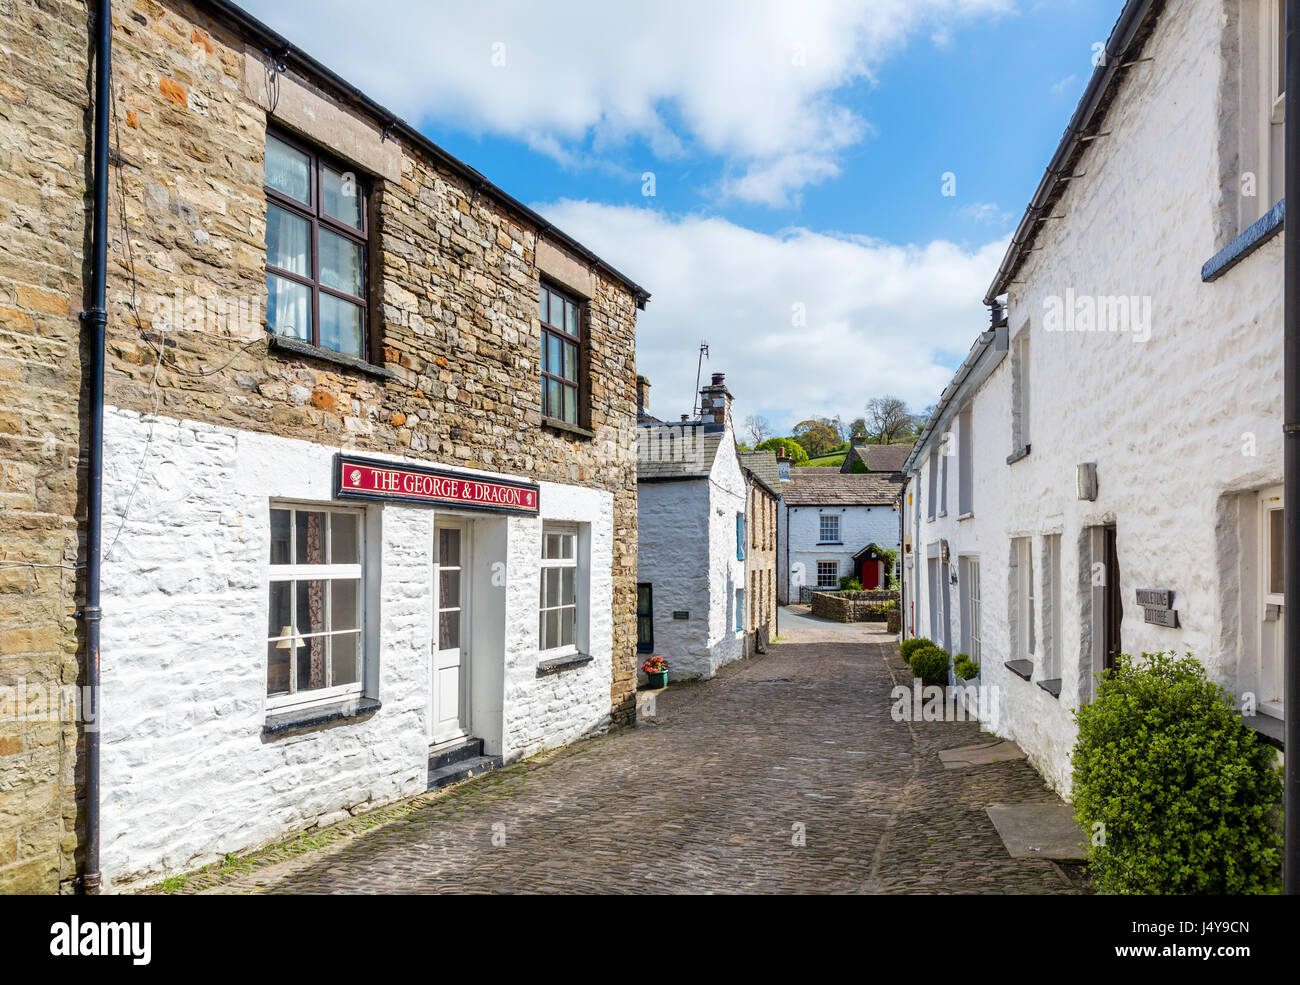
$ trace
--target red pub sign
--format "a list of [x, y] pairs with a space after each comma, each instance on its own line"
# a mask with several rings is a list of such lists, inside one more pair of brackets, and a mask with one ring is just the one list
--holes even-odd
[[337, 498], [409, 502], [538, 515], [540, 508], [539, 486], [531, 484], [502, 480], [492, 480], [481, 477], [416, 466], [409, 466], [340, 454], [336, 456], [335, 489]]

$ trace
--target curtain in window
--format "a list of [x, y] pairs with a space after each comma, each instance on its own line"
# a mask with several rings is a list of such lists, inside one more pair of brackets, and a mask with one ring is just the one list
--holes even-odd
[[[325, 686], [325, 637], [317, 636], [310, 639], [310, 662], [309, 687], [313, 689]], [[324, 559], [323, 522], [326, 514], [312, 511], [308, 516], [307, 530], [308, 540], [308, 558]], [[317, 630], [324, 628], [324, 580], [312, 579], [308, 584], [308, 600], [312, 629]]]

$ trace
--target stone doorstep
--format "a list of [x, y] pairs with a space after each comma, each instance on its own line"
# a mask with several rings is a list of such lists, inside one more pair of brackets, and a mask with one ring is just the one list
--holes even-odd
[[995, 740], [985, 743], [942, 750], [938, 754], [945, 769], [959, 769], [1002, 762], [1025, 759], [1027, 754], [1012, 740]]
[[1075, 820], [1071, 806], [1063, 803], [1035, 803], [1031, 804], [991, 804], [985, 809], [1012, 858], [1040, 858], [1071, 862], [1086, 862], [1088, 857], [1087, 838]]

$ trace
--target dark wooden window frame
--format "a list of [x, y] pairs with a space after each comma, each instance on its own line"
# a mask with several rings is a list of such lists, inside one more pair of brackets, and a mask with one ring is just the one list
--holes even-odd
[[[653, 588], [651, 583], [637, 583], [637, 610], [638, 630], [637, 653], [652, 653], [654, 648], [653, 615]], [[645, 618], [649, 626], [648, 638], [643, 641], [640, 632], [640, 620]], [[640, 603], [641, 589], [646, 589], [648, 612], [642, 614]]]
[[[362, 313], [361, 351], [355, 356], [368, 361], [371, 357], [371, 331], [370, 276], [373, 248], [370, 238], [371, 186], [356, 168], [279, 128], [268, 127], [266, 134], [309, 156], [309, 203], [303, 203], [263, 183], [267, 201], [309, 222], [311, 226], [310, 249], [311, 277], [306, 277], [266, 263], [266, 272], [307, 287], [311, 292], [311, 335], [310, 344], [323, 349], [320, 340], [320, 294], [324, 293], [360, 306]], [[322, 227], [359, 246], [362, 254], [362, 290], [359, 296], [320, 284], [319, 232]], [[353, 174], [361, 197], [361, 230], [328, 216], [323, 210], [321, 173], [325, 166], [344, 174]], [[268, 331], [277, 335], [273, 328], [268, 325]]]
[[[550, 320], [550, 306], [548, 301], [547, 320], [542, 320], [539, 313], [539, 322], [541, 331], [542, 355], [539, 369], [541, 384], [541, 404], [543, 421], [563, 427], [574, 427], [585, 428], [589, 426], [588, 400], [589, 392], [587, 383], [589, 358], [587, 343], [587, 305], [586, 300], [544, 278], [540, 283], [541, 290], [561, 296], [566, 303], [574, 305], [578, 313], [578, 335], [570, 334], [564, 326], [556, 324]], [[578, 360], [576, 381], [569, 380], [562, 375], [548, 372], [546, 368], [547, 335], [554, 335], [563, 342], [576, 345]], [[547, 386], [545, 381], [553, 379], [565, 387], [575, 389], [575, 421], [570, 421], [548, 414]]]

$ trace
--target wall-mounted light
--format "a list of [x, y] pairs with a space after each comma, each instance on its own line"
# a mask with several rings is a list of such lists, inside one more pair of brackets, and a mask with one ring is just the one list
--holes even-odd
[[1078, 464], [1076, 479], [1078, 500], [1095, 501], [1098, 494], [1097, 462]]

